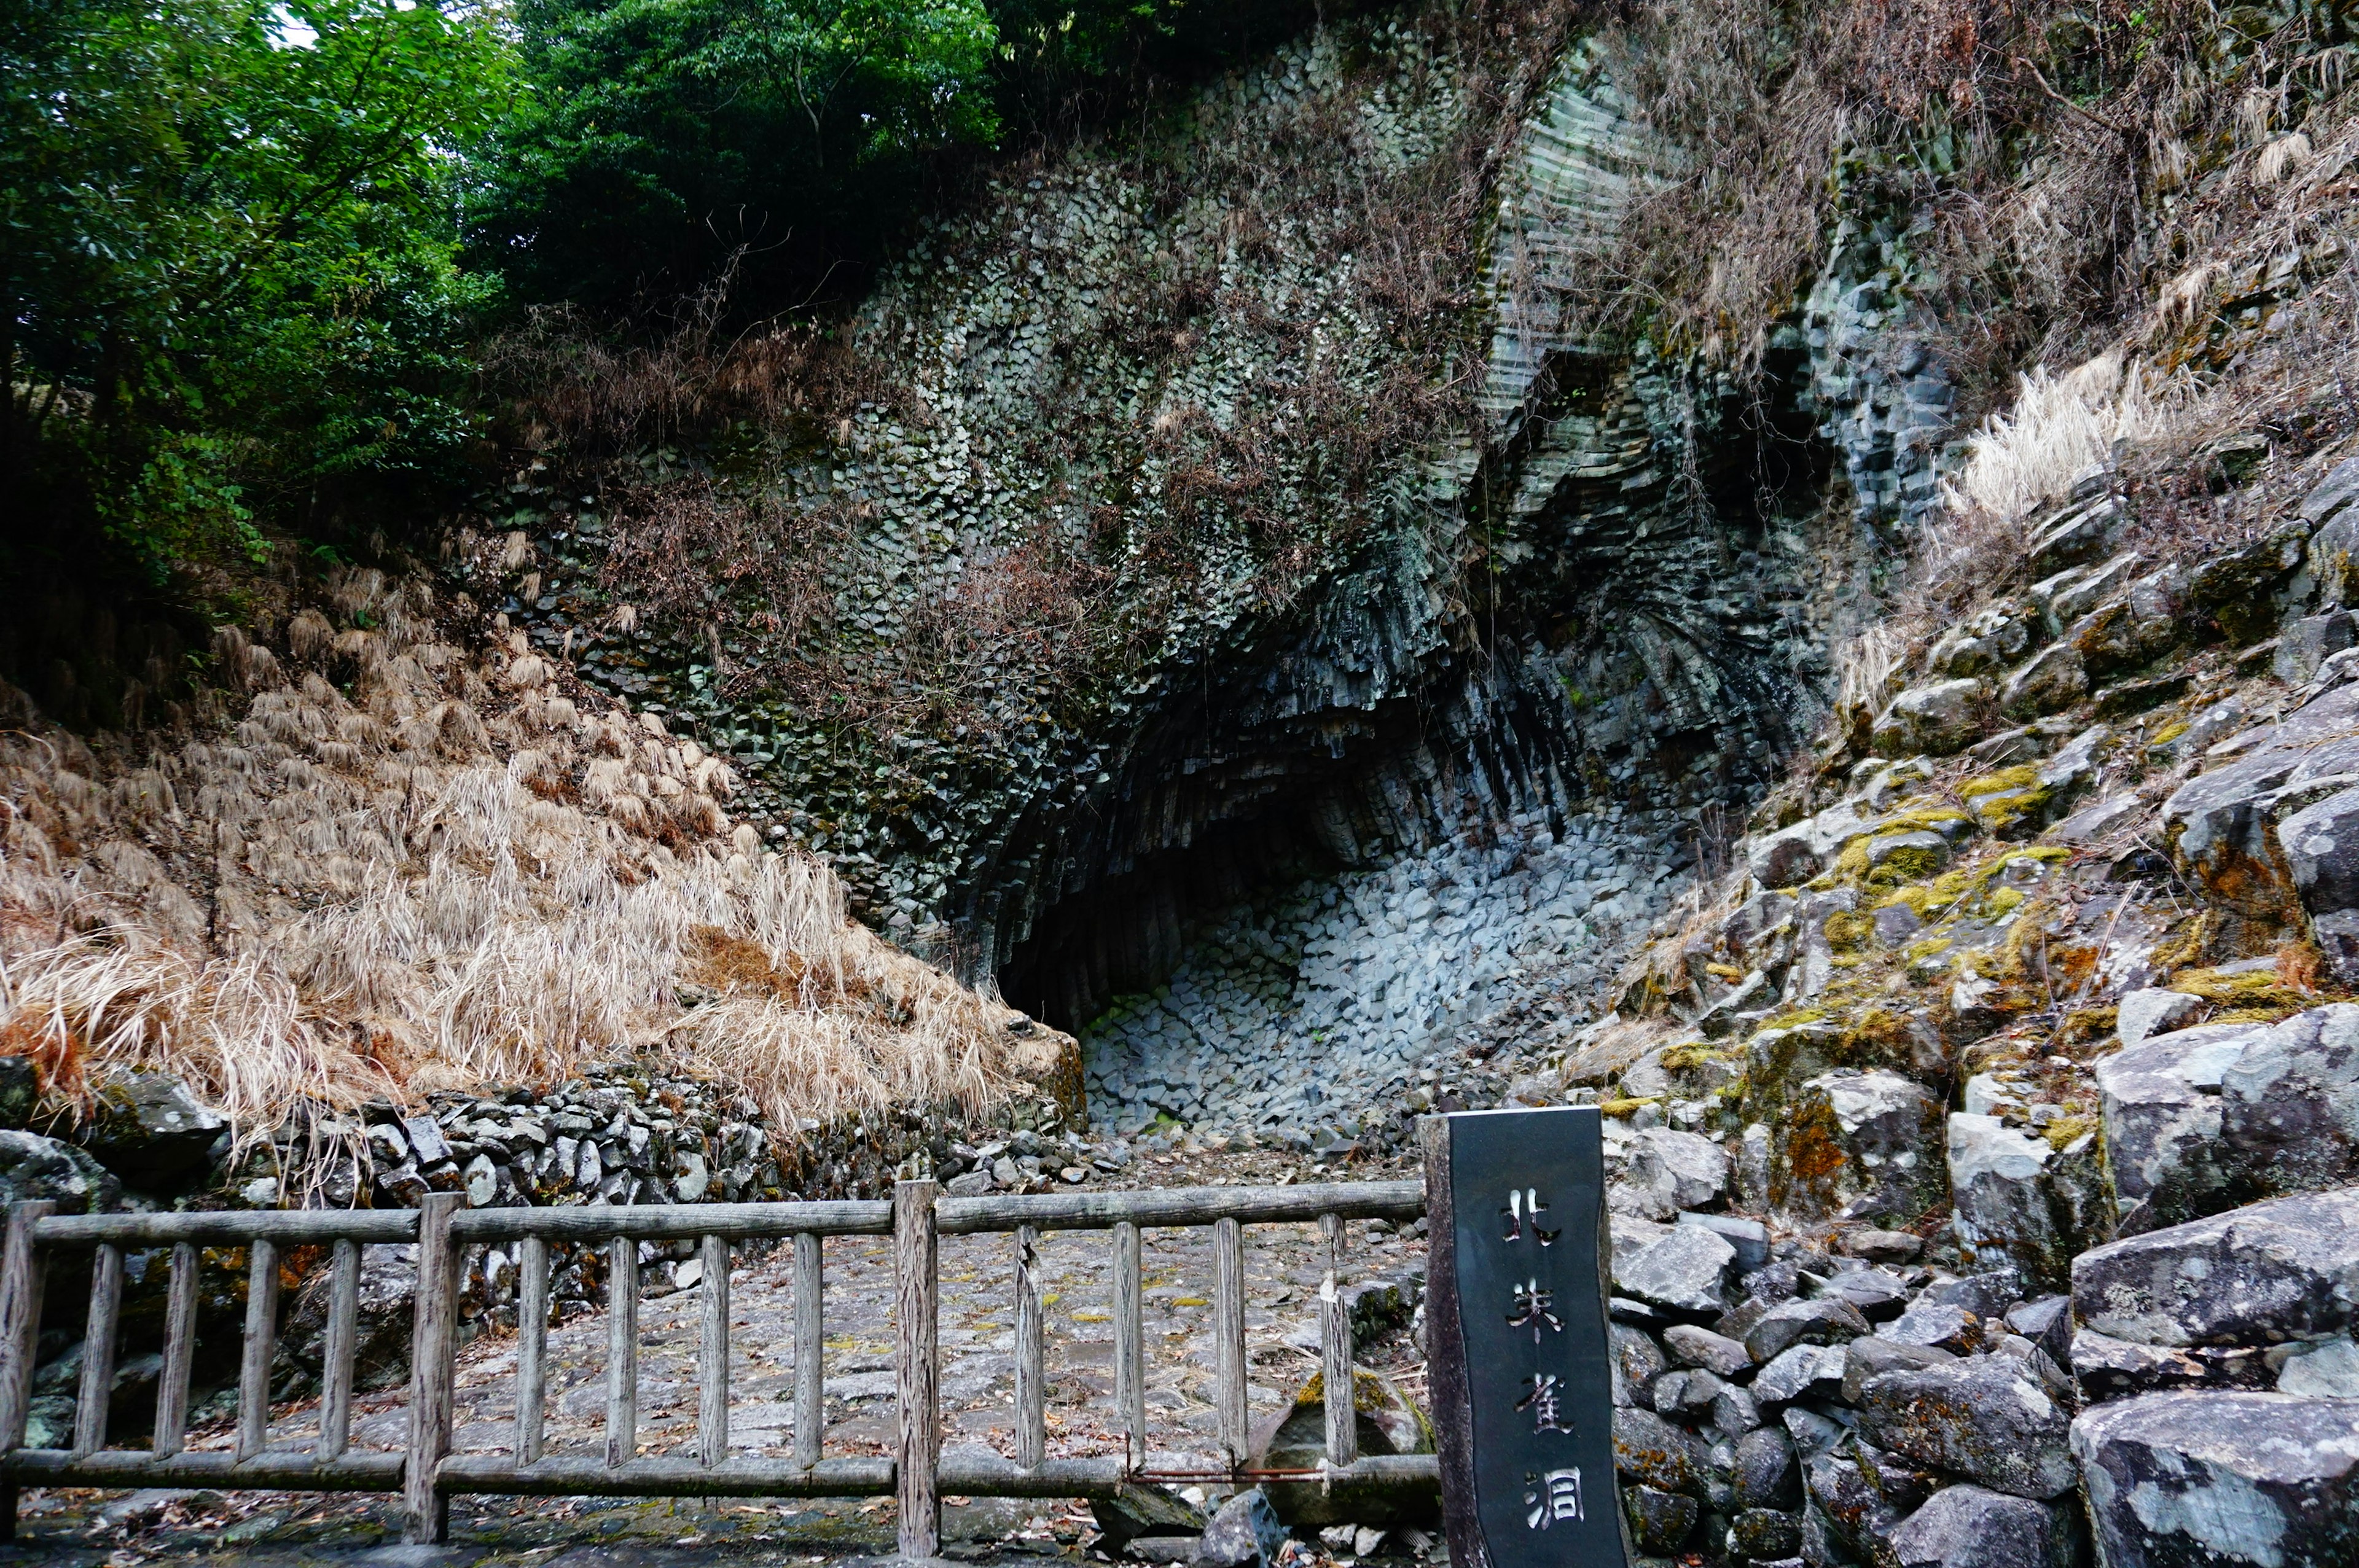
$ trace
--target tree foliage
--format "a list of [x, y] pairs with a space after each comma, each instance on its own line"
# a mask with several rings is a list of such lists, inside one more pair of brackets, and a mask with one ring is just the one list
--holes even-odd
[[348, 475], [422, 472], [452, 463], [464, 439], [467, 324], [493, 297], [493, 284], [459, 267], [455, 205], [463, 157], [495, 126], [511, 93], [510, 50], [488, 10], [390, 0], [49, 0], [0, 11], [0, 355], [9, 387], [0, 449], [21, 517], [49, 522], [51, 547], [92, 525], [124, 553], [155, 569], [230, 549], [259, 550], [255, 507], [309, 505]]

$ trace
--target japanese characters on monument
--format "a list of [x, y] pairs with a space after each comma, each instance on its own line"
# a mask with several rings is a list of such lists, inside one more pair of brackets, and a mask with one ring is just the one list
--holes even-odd
[[[1433, 1385], [1443, 1452], [1443, 1491], [1453, 1552], [1461, 1565], [1486, 1562], [1494, 1568], [1624, 1568], [1628, 1559], [1614, 1471], [1610, 1347], [1601, 1260], [1605, 1254], [1602, 1124], [1593, 1108], [1473, 1112], [1448, 1117], [1428, 1146], [1429, 1205], [1449, 1212], [1449, 1236], [1433, 1227]], [[1434, 1202], [1437, 1181], [1447, 1186], [1447, 1204]]]

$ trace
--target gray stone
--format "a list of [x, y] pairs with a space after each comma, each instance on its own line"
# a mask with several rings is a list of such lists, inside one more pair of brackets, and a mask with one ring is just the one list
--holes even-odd
[[2001, 1316], [2007, 1306], [2023, 1298], [2025, 1283], [2022, 1272], [2009, 1264], [1950, 1278], [1934, 1280], [1926, 1285], [1919, 1300], [1928, 1304], [1962, 1305], [1985, 1320]]
[[2003, 1321], [2010, 1331], [2031, 1341], [2061, 1365], [2070, 1365], [2069, 1350], [2072, 1330], [2071, 1296], [2060, 1294], [2017, 1303], [2006, 1312]]
[[1614, 1212], [1661, 1222], [1672, 1220], [1680, 1210], [1697, 1208], [1715, 1201], [1726, 1188], [1729, 1161], [1725, 1152], [1711, 1141], [1692, 1133], [1657, 1128], [1642, 1130], [1630, 1139], [1625, 1156], [1622, 1179], [1613, 1184], [1609, 1194]]
[[1875, 1329], [1875, 1336], [1899, 1345], [1938, 1348], [1956, 1354], [1973, 1354], [1984, 1348], [1988, 1332], [1981, 1315], [1962, 1304], [1920, 1299], [1897, 1319]]
[[1844, 1403], [1858, 1405], [1866, 1381], [1885, 1371], [1919, 1368], [1949, 1362], [1957, 1358], [1951, 1351], [1933, 1346], [1910, 1344], [1868, 1335], [1853, 1340], [1846, 1346], [1841, 1390]]
[[1803, 1498], [1801, 1471], [1790, 1439], [1782, 1429], [1760, 1426], [1735, 1439], [1735, 1461], [1731, 1481], [1734, 1506], [1740, 1509], [1754, 1508], [1785, 1509], [1799, 1508]]
[[1693, 1530], [1701, 1512], [1696, 1498], [1648, 1486], [1638, 1485], [1621, 1487], [1625, 1513], [1630, 1522], [1632, 1541], [1641, 1552], [1666, 1558], [1678, 1552]]
[[1677, 1324], [1665, 1331], [1662, 1341], [1671, 1356], [1685, 1364], [1712, 1371], [1723, 1378], [1732, 1377], [1754, 1364], [1752, 1356], [1744, 1344], [1699, 1326]]
[[0, 1129], [0, 1201], [14, 1203], [38, 1199], [54, 1200], [63, 1213], [97, 1213], [110, 1211], [120, 1206], [123, 1185], [114, 1174], [76, 1146], [30, 1132]]
[[137, 1190], [165, 1192], [183, 1186], [204, 1173], [212, 1148], [229, 1125], [226, 1119], [200, 1104], [179, 1078], [161, 1073], [134, 1071], [111, 1074], [97, 1086], [89, 1118], [76, 1130], [75, 1141], [128, 1185]]
[[1914, 755], [1949, 756], [1972, 744], [1981, 734], [1983, 711], [1989, 699], [1989, 688], [1980, 678], [1960, 677], [1907, 689], [1895, 697], [1874, 725], [1872, 744], [1880, 754], [1892, 757]]
[[2006, 1356], [1984, 1356], [1938, 1366], [1886, 1372], [1865, 1381], [1861, 1395], [1861, 1433], [1878, 1446], [2008, 1493], [2044, 1499], [2059, 1496], [2076, 1479], [2067, 1444], [2071, 1418], [2024, 1363]]
[[2203, 1388], [2263, 1387], [2268, 1382], [2266, 1357], [2257, 1347], [2199, 1347], [2192, 1350], [2137, 1344], [2083, 1328], [2075, 1333], [2070, 1347], [2070, 1361], [2080, 1390], [2092, 1401], [2165, 1390]]
[[2060, 1151], [2046, 1139], [2013, 1129], [1995, 1117], [1960, 1112], [1948, 1117], [1948, 1163], [1956, 1233], [1976, 1260], [2010, 1260], [2040, 1281], [2061, 1283], [2071, 1258], [2101, 1227], [2103, 1188], [2094, 1133], [2086, 1133]]
[[[1735, 1440], [1763, 1426], [1763, 1420], [1757, 1402], [1746, 1389], [1731, 1385], [1723, 1387], [1713, 1397], [1709, 1411], [1709, 1419], [1712, 1428], [1726, 1437]], [[1710, 1375], [1699, 1372], [1699, 1377]]]
[[2257, 1034], [2221, 1073], [2220, 1124], [2232, 1195], [2245, 1199], [2337, 1186], [2359, 1181], [2359, 1006], [2339, 1003], [2301, 1012]]
[[1736, 1254], [1734, 1269], [1739, 1276], [1751, 1272], [1769, 1262], [1770, 1236], [1767, 1227], [1760, 1221], [1740, 1216], [1682, 1212], [1676, 1217], [1676, 1224], [1699, 1226], [1711, 1230], [1730, 1243]]
[[1705, 1446], [1689, 1433], [1651, 1411], [1632, 1408], [1614, 1410], [1613, 1430], [1617, 1466], [1621, 1474], [1639, 1484], [1701, 1500], [1707, 1469]]
[[1870, 1325], [1855, 1307], [1838, 1298], [1784, 1301], [1770, 1308], [1745, 1334], [1745, 1347], [1754, 1360], [1767, 1364], [1798, 1343], [1818, 1346], [1839, 1345], [1870, 1332]]
[[1799, 1406], [1790, 1406], [1781, 1412], [1780, 1421], [1799, 1454], [1806, 1459], [1833, 1446], [1846, 1435], [1846, 1429], [1837, 1422], [1813, 1411]]
[[2288, 685], [2299, 687], [2310, 681], [2329, 656], [2352, 647], [2359, 638], [2359, 623], [2349, 611], [2338, 609], [2315, 615], [2288, 620], [2280, 626], [2277, 647], [2272, 661], [2272, 674]]
[[2119, 498], [2103, 494], [2051, 513], [2033, 532], [2027, 553], [2029, 571], [2035, 579], [2048, 579], [2066, 568], [2100, 560], [2113, 549], [2125, 511]]
[[2359, 1398], [2359, 1346], [2348, 1335], [2296, 1345], [2284, 1359], [2277, 1373], [2276, 1388], [2278, 1392], [2314, 1398]]
[[2079, 650], [2069, 643], [2059, 643], [2047, 648], [2007, 677], [2001, 689], [1999, 702], [2006, 712], [2018, 719], [2036, 718], [2071, 708], [2085, 697], [2090, 688], [2089, 675]]
[[1821, 1519], [1846, 1560], [1865, 1563], [1886, 1562], [1889, 1531], [1902, 1518], [1905, 1509], [1885, 1495], [1848, 1444], [1813, 1455], [1806, 1465], [1807, 1483], [1814, 1518]]
[[1896, 1568], [2071, 1568], [2077, 1556], [2076, 1516], [2073, 1509], [1968, 1484], [1945, 1487], [1890, 1530], [1887, 1540]]
[[1667, 1368], [1668, 1362], [1653, 1337], [1642, 1330], [1617, 1321], [1609, 1325], [1614, 1379], [1614, 1395], [1616, 1405], [1631, 1404]]
[[1792, 1118], [1830, 1133], [1844, 1157], [1817, 1173], [1787, 1168], [1779, 1206], [1804, 1217], [1860, 1217], [1870, 1214], [1915, 1216], [1939, 1204], [1944, 1195], [1940, 1162], [1942, 1103], [1914, 1080], [1890, 1069], [1860, 1070], [1842, 1068], [1806, 1078], [1794, 1097]]
[[1717, 1234], [1702, 1227], [1673, 1226], [1666, 1234], [1614, 1270], [1615, 1288], [1638, 1299], [1681, 1311], [1715, 1312], [1725, 1310], [1725, 1278], [1736, 1250]]
[[1206, 1568], [1274, 1568], [1290, 1535], [1265, 1492], [1256, 1486], [1238, 1493], [1218, 1508], [1201, 1537], [1197, 1561]]
[[2341, 792], [2359, 771], [2359, 685], [2345, 685], [2311, 700], [2268, 729], [2265, 738], [2244, 753], [2190, 780], [2169, 797], [2161, 812], [2161, 835], [2190, 878], [2211, 901], [2243, 914], [2278, 919], [2294, 894], [2276, 838], [2278, 822], [2320, 799]]
[[2081, 1465], [2101, 1560], [2112, 1568], [2164, 1568], [2200, 1563], [2267, 1564], [2272, 1568], [2339, 1568], [2359, 1559], [2359, 1400], [2305, 1399], [2277, 1393], [2162, 1393], [2094, 1407], [2073, 1422], [2071, 1446]]
[[[364, 1391], [397, 1387], [408, 1378], [416, 1276], [415, 1244], [367, 1247], [361, 1249], [354, 1363], [354, 1385]], [[321, 1375], [333, 1271], [322, 1268], [310, 1273], [297, 1292], [282, 1336], [283, 1348], [294, 1364], [314, 1379]]]
[[1765, 1509], [1747, 1509], [1735, 1515], [1725, 1538], [1731, 1553], [1739, 1559], [1762, 1563], [1792, 1559], [1801, 1545], [1801, 1520], [1796, 1513]]
[[1842, 1238], [1843, 1249], [1851, 1256], [1877, 1263], [1907, 1263], [1920, 1256], [1924, 1245], [1921, 1238], [1910, 1232], [1869, 1228], [1846, 1231]]
[[2168, 989], [2149, 988], [2128, 991], [2118, 1000], [2116, 1035], [2123, 1047], [2135, 1047], [2151, 1035], [2180, 1029], [2190, 1022], [2205, 1005], [2201, 998]]
[[1846, 1353], [1842, 1346], [1803, 1345], [1793, 1346], [1761, 1368], [1749, 1387], [1757, 1402], [1777, 1405], [1809, 1397], [1832, 1396], [1840, 1391]]
[[2072, 1266], [2074, 1315], [2087, 1328], [2134, 1343], [2170, 1346], [2245, 1345], [2322, 1336], [2350, 1329], [2359, 1310], [2359, 1188], [2277, 1199], [2117, 1241], [2082, 1254]]
[[2314, 934], [2334, 979], [2344, 988], [2359, 984], [2359, 788], [2345, 789], [2295, 812], [2279, 822], [2277, 832], [2295, 893], [2311, 920]]
[[2117, 1234], [2127, 1236], [2184, 1221], [2223, 1206], [2227, 1182], [2220, 1146], [2223, 1075], [2267, 1029], [2253, 1024], [2189, 1028], [2147, 1039], [2094, 1065]]
[[[1264, 1486], [1281, 1519], [1290, 1526], [1353, 1523], [1377, 1526], [1429, 1524], [1439, 1516], [1439, 1487], [1276, 1481]], [[1430, 1423], [1391, 1378], [1360, 1367], [1354, 1372], [1354, 1413], [1359, 1452], [1369, 1455], [1432, 1453], [1435, 1445]], [[1299, 1386], [1291, 1402], [1266, 1423], [1253, 1447], [1252, 1467], [1266, 1470], [1317, 1470], [1325, 1451], [1323, 1393], [1315, 1378]]]
[[1132, 1540], [1149, 1535], [1192, 1535], [1203, 1532], [1208, 1521], [1199, 1509], [1157, 1487], [1125, 1484], [1114, 1496], [1091, 1499], [1092, 1515], [1113, 1551], [1122, 1551]]

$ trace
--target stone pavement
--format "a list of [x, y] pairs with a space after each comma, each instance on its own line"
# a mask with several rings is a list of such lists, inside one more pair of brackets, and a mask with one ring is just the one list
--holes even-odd
[[[890, 1552], [896, 1530], [890, 1499], [740, 1501], [457, 1498], [450, 1562], [614, 1566], [832, 1560]], [[0, 1564], [205, 1560], [215, 1564], [407, 1562], [393, 1497], [60, 1490], [26, 1493], [18, 1546], [0, 1549]], [[1142, 1249], [1151, 1463], [1159, 1468], [1211, 1468], [1215, 1443], [1210, 1229], [1148, 1229]], [[1052, 1232], [1042, 1239], [1049, 1453], [1071, 1457], [1121, 1452], [1112, 1406], [1111, 1233]], [[1012, 1240], [977, 1235], [942, 1238], [941, 1391], [948, 1449], [973, 1444], [1013, 1453]], [[895, 1429], [890, 1239], [839, 1237], [826, 1243], [827, 1454], [887, 1454]], [[1316, 1226], [1278, 1225], [1246, 1227], [1249, 1397], [1256, 1423], [1273, 1416], [1318, 1366]], [[783, 1456], [791, 1450], [792, 1354], [788, 1251], [737, 1259], [732, 1295], [732, 1449]], [[690, 1288], [641, 1303], [641, 1454], [692, 1454], [696, 1422], [695, 1356], [700, 1292]], [[1085, 1505], [951, 1498], [944, 1509], [945, 1555], [962, 1559], [1074, 1557], [1094, 1532]], [[548, 1454], [603, 1454], [606, 1318], [599, 1309], [578, 1314], [549, 1330]], [[514, 1336], [489, 1334], [460, 1353], [455, 1449], [505, 1453], [514, 1429]], [[1404, 1175], [1401, 1170], [1314, 1171], [1286, 1153], [1145, 1157], [1129, 1175], [1152, 1184]], [[1422, 1265], [1423, 1242], [1350, 1225], [1347, 1279]], [[405, 1390], [356, 1397], [353, 1443], [356, 1451], [398, 1448], [407, 1434]], [[1422, 1365], [1405, 1333], [1370, 1346], [1361, 1361], [1393, 1371], [1421, 1397]], [[317, 1409], [308, 1402], [274, 1411], [273, 1447], [309, 1448]], [[226, 1424], [199, 1433], [192, 1447], [229, 1447]]]

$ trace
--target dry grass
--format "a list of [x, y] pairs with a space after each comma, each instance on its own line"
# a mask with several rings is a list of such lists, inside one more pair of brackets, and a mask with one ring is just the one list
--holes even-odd
[[[752, 828], [729, 823], [730, 770], [653, 720], [556, 693], [550, 668], [515, 637], [467, 651], [434, 636], [425, 590], [359, 572], [342, 581], [331, 616], [310, 610], [289, 621], [283, 654], [223, 632], [218, 670], [251, 694], [232, 732], [102, 761], [72, 736], [20, 730], [0, 738], [0, 1048], [34, 1055], [60, 1103], [80, 1102], [94, 1071], [137, 1066], [168, 1069], [245, 1127], [268, 1126], [299, 1100], [337, 1105], [494, 1083], [547, 1083], [589, 1061], [647, 1049], [741, 1087], [782, 1126], [896, 1102], [987, 1107], [1043, 1068], [1038, 1044], [1008, 1033], [1009, 1010], [886, 944], [847, 917], [842, 885], [816, 860], [765, 851]], [[716, 943], [737, 956], [734, 968], [714, 970]]]

